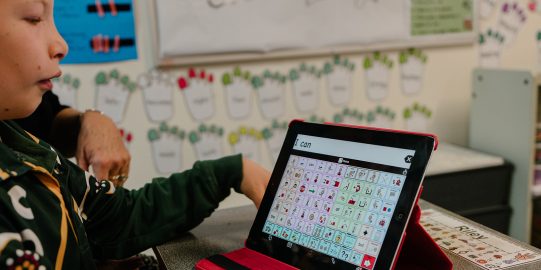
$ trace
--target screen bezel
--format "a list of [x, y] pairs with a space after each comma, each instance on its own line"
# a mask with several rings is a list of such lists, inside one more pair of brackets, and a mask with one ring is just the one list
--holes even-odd
[[352, 264], [297, 244], [275, 237], [269, 240], [269, 235], [263, 232], [263, 227], [277, 192], [297, 135], [300, 134], [363, 143], [414, 150], [415, 152], [394, 212], [375, 264], [374, 270], [388, 269], [392, 266], [396, 252], [399, 247], [404, 231], [421, 186], [425, 170], [436, 143], [435, 137], [429, 135], [387, 130], [335, 125], [321, 124], [298, 121], [291, 121], [287, 133], [259, 210], [252, 226], [246, 243], [246, 247], [296, 267], [304, 269], [361, 269]]

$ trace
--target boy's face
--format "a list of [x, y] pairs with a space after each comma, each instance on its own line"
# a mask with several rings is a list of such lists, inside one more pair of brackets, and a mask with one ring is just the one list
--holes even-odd
[[22, 118], [31, 114], [39, 104], [44, 93], [52, 88], [51, 78], [60, 76], [59, 62], [66, 54], [68, 49], [66, 43], [57, 31], [53, 18], [53, 0], [0, 0], [0, 120]]

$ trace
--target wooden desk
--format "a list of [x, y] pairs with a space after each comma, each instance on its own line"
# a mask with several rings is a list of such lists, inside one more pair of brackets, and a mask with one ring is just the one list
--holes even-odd
[[[162, 245], [155, 247], [154, 251], [163, 269], [192, 269], [196, 262], [205, 257], [215, 254], [228, 252], [243, 247], [244, 241], [247, 237], [256, 213], [255, 207], [251, 206], [241, 207], [221, 210], [214, 213], [199, 226], [190, 232], [179, 238]], [[462, 221], [468, 222], [491, 233], [501, 238], [536, 251], [541, 252], [541, 251], [524, 243], [522, 243], [496, 231], [449, 212], [425, 201], [421, 200], [420, 205], [422, 209], [435, 209], [453, 216]], [[460, 270], [479, 269], [483, 269], [456, 255], [446, 251], [447, 254], [454, 264], [454, 269]], [[532, 264], [508, 268], [505, 270], [537, 270], [541, 269], [541, 262], [530, 263]]]

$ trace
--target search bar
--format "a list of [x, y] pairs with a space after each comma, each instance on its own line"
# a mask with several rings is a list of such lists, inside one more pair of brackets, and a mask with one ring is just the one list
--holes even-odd
[[339, 140], [300, 134], [298, 134], [293, 149], [308, 152], [333, 156], [380, 164], [408, 169], [410, 168], [411, 163], [411, 159], [416, 152], [413, 150], [370, 144]]

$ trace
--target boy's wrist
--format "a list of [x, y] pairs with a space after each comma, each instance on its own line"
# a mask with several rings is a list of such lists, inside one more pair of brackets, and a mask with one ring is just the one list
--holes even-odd
[[97, 109], [91, 108], [89, 108], [79, 114], [79, 125], [80, 123], [79, 130], [81, 127], [83, 122], [86, 115], [96, 114], [100, 116], [105, 116], [105, 114], [101, 111]]

